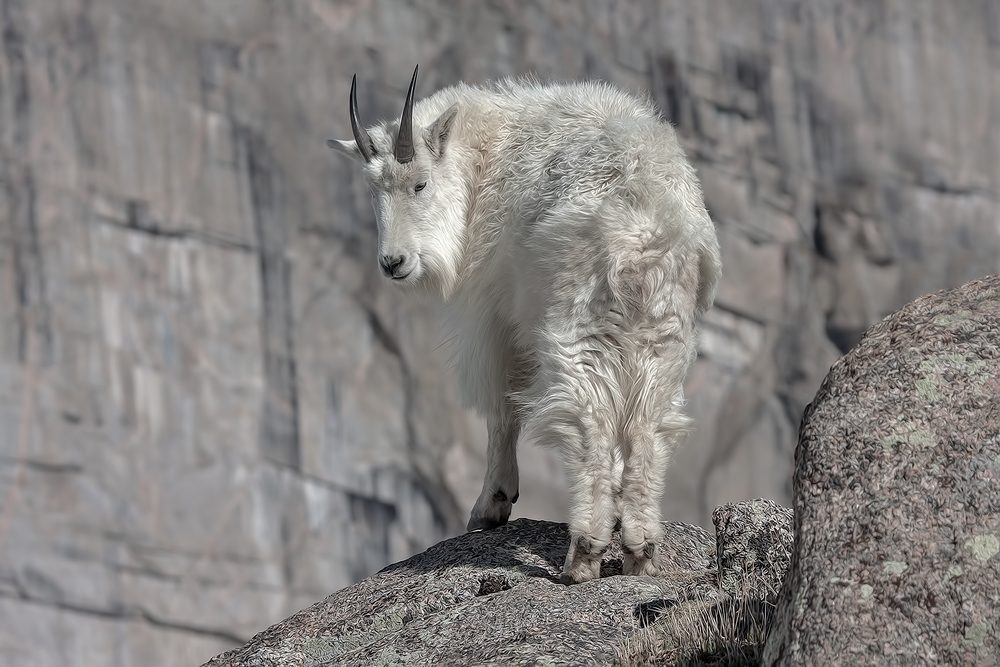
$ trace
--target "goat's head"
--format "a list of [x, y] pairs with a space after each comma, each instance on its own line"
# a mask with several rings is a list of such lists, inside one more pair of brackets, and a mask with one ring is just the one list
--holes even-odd
[[457, 260], [463, 240], [466, 192], [458, 165], [446, 157], [446, 148], [458, 110], [458, 105], [451, 106], [425, 127], [418, 127], [415, 140], [413, 113], [417, 71], [415, 67], [399, 123], [381, 123], [367, 130], [360, 120], [357, 106], [356, 75], [352, 81], [350, 100], [350, 117], [354, 139], [349, 141], [329, 140], [327, 144], [361, 162], [375, 211], [379, 236], [379, 264], [384, 275], [403, 285], [415, 285], [422, 282], [436, 282], [447, 292], [455, 279]]

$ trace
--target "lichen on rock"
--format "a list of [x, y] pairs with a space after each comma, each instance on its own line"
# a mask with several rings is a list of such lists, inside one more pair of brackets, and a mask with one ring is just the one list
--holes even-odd
[[794, 494], [795, 536], [792, 563], [778, 602], [777, 619], [764, 655], [765, 665], [847, 664], [851, 665], [994, 664], [1000, 660], [1000, 637], [988, 630], [1000, 623], [1000, 557], [1000, 400], [1000, 276], [988, 276], [957, 288], [921, 297], [870, 329], [856, 348], [834, 365], [804, 416], [795, 458]]

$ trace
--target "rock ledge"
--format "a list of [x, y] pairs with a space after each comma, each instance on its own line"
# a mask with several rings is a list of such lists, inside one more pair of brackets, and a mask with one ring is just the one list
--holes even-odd
[[[726, 598], [719, 590], [715, 538], [701, 527], [678, 523], [664, 523], [665, 534], [660, 546], [662, 573], [656, 577], [621, 577], [622, 555], [617, 533], [603, 559], [600, 579], [574, 586], [561, 585], [558, 579], [569, 538], [566, 524], [520, 519], [494, 531], [470, 533], [450, 539], [336, 593], [263, 632], [242, 647], [216, 657], [204, 667], [238, 667], [400, 664], [534, 664], [542, 655], [553, 664], [609, 664], [615, 659], [623, 638], [654, 622], [660, 612], [695, 599], [702, 602]], [[785, 520], [784, 533], [791, 534], [785, 510], [775, 505], [774, 524]]]

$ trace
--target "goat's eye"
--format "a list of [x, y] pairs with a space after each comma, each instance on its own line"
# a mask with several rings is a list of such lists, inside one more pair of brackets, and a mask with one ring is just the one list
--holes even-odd
[[414, 192], [419, 192], [423, 190], [426, 186], [426, 182], [418, 182], [414, 187]]

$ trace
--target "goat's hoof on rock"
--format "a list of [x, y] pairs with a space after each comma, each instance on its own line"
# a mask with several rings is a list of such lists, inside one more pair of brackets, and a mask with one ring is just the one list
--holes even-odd
[[506, 516], [472, 516], [467, 525], [467, 532], [479, 530], [492, 530], [508, 523], [509, 514]]
[[656, 558], [654, 543], [647, 543], [643, 548], [633, 551], [623, 547], [623, 574], [628, 575], [644, 575], [655, 576], [660, 573], [660, 568]]
[[574, 563], [568, 568], [563, 571], [560, 576], [560, 582], [568, 585], [582, 583], [600, 577], [600, 557], [596, 558], [584, 557], [576, 559]]
[[600, 568], [602, 556], [607, 546], [595, 550], [592, 540], [581, 535], [571, 547], [570, 551], [567, 555], [567, 559], [560, 577], [561, 583], [567, 584], [581, 583], [600, 577]]
[[516, 490], [511, 499], [502, 488], [491, 492], [485, 487], [472, 510], [467, 527], [468, 532], [479, 530], [490, 530], [507, 524], [512, 510], [512, 506], [518, 497]]

